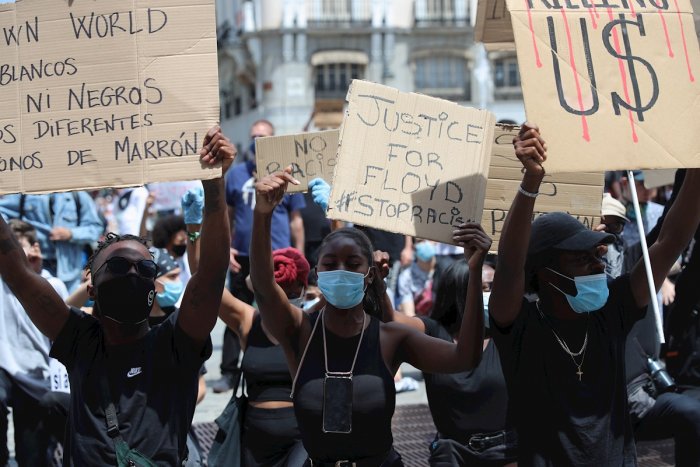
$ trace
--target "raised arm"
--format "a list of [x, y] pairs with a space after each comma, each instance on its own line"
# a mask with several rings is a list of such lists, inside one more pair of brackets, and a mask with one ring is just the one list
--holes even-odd
[[291, 175], [291, 166], [282, 171], [263, 177], [256, 185], [256, 201], [253, 217], [253, 224], [250, 251], [250, 274], [257, 304], [265, 326], [276, 339], [283, 345], [296, 335], [302, 324], [303, 314], [302, 310], [290, 304], [284, 291], [274, 280], [274, 268], [271, 243], [271, 233], [272, 215], [275, 208], [283, 199], [288, 183], [298, 183]]
[[224, 191], [224, 176], [234, 159], [236, 150], [229, 140], [224, 136], [219, 127], [215, 126], [207, 134], [204, 140], [204, 145], [200, 152], [202, 164], [211, 166], [222, 162], [222, 177], [203, 181], [204, 197], [204, 211], [200, 238], [201, 248], [200, 266], [198, 271], [192, 276], [187, 285], [178, 317], [178, 323], [182, 330], [197, 342], [205, 342], [216, 323], [228, 266], [228, 254], [230, 242], [229, 223]]
[[48, 281], [31, 269], [22, 247], [14, 236], [11, 229], [2, 216], [0, 216], [0, 276], [20, 302], [31, 320], [40, 331], [51, 340], [55, 340], [69, 317], [69, 308]]
[[408, 330], [400, 348], [399, 357], [422, 371], [432, 373], [451, 373], [469, 370], [479, 365], [483, 349], [484, 329], [483, 296], [482, 291], [482, 266], [492, 242], [479, 224], [468, 223], [459, 226], [453, 236], [455, 244], [463, 246], [469, 269], [469, 274], [465, 306], [457, 342], [453, 343], [431, 337], [415, 329]]
[[[649, 257], [655, 286], [658, 291], [671, 268], [691, 239], [696, 231], [700, 222], [700, 169], [688, 169], [683, 183], [673, 204], [666, 215], [656, 241], [649, 249]], [[641, 307], [646, 306], [649, 302], [649, 289], [647, 284], [646, 271], [643, 261], [641, 258], [632, 270], [630, 277], [632, 291], [637, 305]]]
[[[181, 203], [185, 223], [188, 231], [187, 254], [189, 268], [192, 274], [196, 273], [199, 269], [200, 247], [199, 235], [201, 230], [202, 216], [204, 205], [204, 192], [200, 186], [189, 190], [182, 196]], [[218, 314], [219, 318], [238, 335], [245, 347], [248, 333], [252, 325], [255, 309], [248, 304], [234, 297], [228, 289], [224, 287]]]
[[531, 223], [535, 202], [535, 198], [524, 193], [538, 193], [545, 171], [541, 164], [546, 160], [546, 146], [536, 126], [525, 122], [521, 128], [518, 136], [513, 139], [516, 155], [525, 168], [521, 185], [522, 190], [517, 193], [506, 217], [500, 239], [498, 252], [499, 258], [507, 259], [499, 263], [494, 279], [489, 304], [489, 312], [498, 326], [507, 327], [514, 321], [519, 312], [525, 288], [525, 266], [530, 237]]
[[380, 250], [375, 250], [373, 254], [374, 264], [378, 271], [382, 281], [373, 281], [369, 287], [375, 288], [375, 296], [382, 297], [379, 304], [382, 312], [381, 320], [384, 322], [398, 322], [414, 328], [421, 332], [425, 332], [425, 327], [422, 320], [414, 316], [409, 316], [402, 312], [394, 309], [392, 300], [388, 293], [384, 279], [388, 276], [391, 268], [389, 262], [390, 259], [389, 254]]

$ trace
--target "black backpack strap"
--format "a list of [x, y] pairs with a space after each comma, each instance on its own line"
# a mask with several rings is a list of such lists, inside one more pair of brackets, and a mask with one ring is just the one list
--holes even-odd
[[20, 194], [19, 204], [18, 209], [18, 216], [19, 220], [24, 220], [26, 198], [26, 195], [24, 194]]
[[77, 218], [77, 226], [81, 226], [81, 211], [82, 205], [79, 194], [76, 192], [72, 193], [76, 208]]

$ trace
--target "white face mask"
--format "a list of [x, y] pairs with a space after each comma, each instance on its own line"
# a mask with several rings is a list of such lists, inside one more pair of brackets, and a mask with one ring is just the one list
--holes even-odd
[[320, 297], [319, 297], [314, 298], [314, 299], [306, 301], [303, 302], [303, 309], [306, 310], [310, 309], [312, 307], [320, 301]]
[[490, 324], [488, 306], [491, 293], [492, 292], [483, 292], [483, 298], [484, 320], [484, 324], [486, 328], [488, 328]]

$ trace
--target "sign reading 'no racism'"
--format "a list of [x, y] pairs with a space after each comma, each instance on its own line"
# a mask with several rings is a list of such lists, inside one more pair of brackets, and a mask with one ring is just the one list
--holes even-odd
[[700, 163], [700, 54], [693, 22], [692, 9], [688, 0], [508, 0], [516, 43], [527, 115], [529, 120], [539, 124], [550, 151], [559, 156], [546, 164], [548, 172], [569, 172], [602, 170], [698, 167]]
[[201, 168], [198, 153], [207, 130], [218, 121], [218, 88], [214, 0], [78, 0], [71, 2], [60, 0], [23, 0], [16, 3], [0, 4], [0, 193], [54, 191], [111, 186], [139, 185], [148, 182], [211, 178], [220, 174], [220, 169]]
[[393, 88], [354, 79], [348, 92], [348, 110], [340, 131], [338, 152], [327, 216], [331, 218], [433, 240], [451, 243], [453, 227], [469, 220], [481, 220], [495, 118], [490, 112], [461, 106], [454, 103], [414, 93], [402, 93]]

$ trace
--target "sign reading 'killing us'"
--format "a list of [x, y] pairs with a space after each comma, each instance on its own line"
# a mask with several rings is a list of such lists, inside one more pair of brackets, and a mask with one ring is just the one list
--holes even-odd
[[0, 193], [57, 191], [101, 187], [139, 185], [149, 182], [214, 178], [222, 169], [203, 168], [199, 162], [199, 151], [206, 133], [219, 119], [215, 13], [213, 0], [75, 0], [23, 0], [15, 3], [0, 3]]
[[700, 167], [700, 59], [690, 2], [686, 0], [508, 0], [515, 39], [528, 120], [538, 124], [551, 152], [558, 156], [547, 164], [548, 173], [604, 170], [691, 167]]

